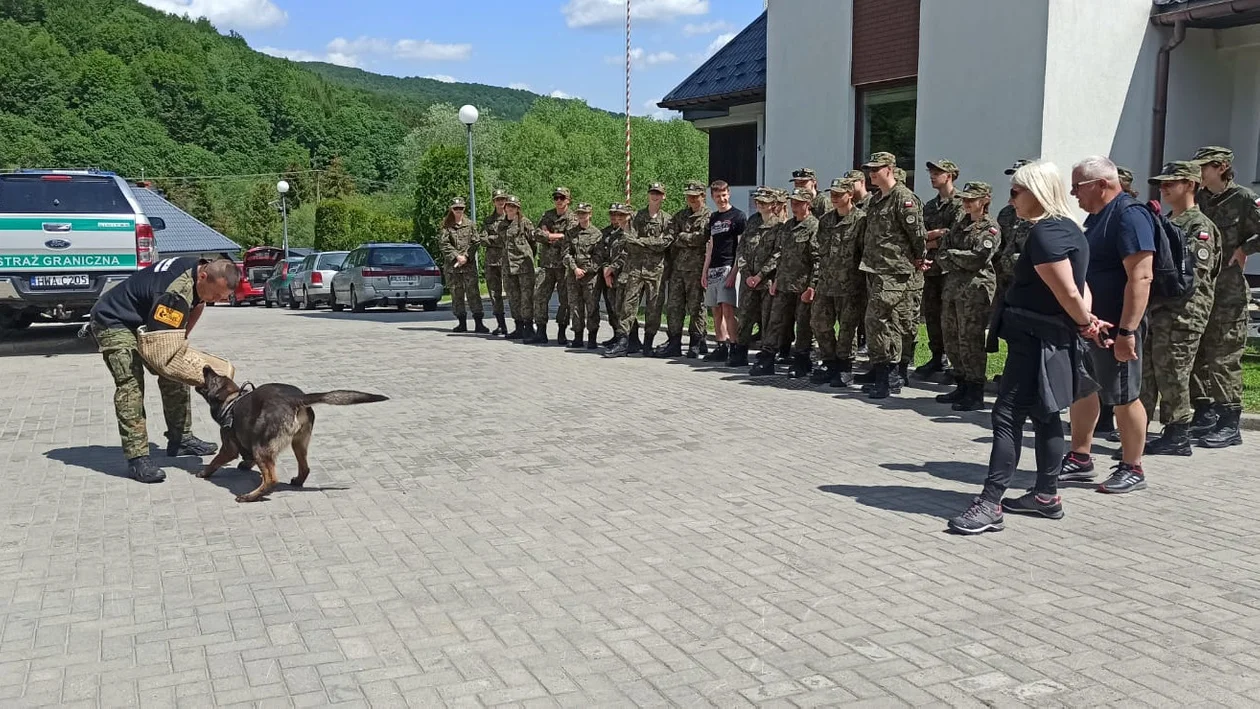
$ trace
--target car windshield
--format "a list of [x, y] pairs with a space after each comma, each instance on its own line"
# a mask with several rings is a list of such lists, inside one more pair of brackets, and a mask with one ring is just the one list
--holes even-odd
[[12, 174], [0, 177], [0, 213], [83, 214], [134, 214], [134, 210], [112, 178], [95, 176], [67, 175]]
[[368, 265], [382, 267], [423, 267], [435, 265], [428, 252], [421, 247], [390, 247], [370, 250]]
[[339, 267], [343, 264], [348, 252], [332, 252], [328, 253], [320, 254], [316, 268], [319, 270], [327, 270]]

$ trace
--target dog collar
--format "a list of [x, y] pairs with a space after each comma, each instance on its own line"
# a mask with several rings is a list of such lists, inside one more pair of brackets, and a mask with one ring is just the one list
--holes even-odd
[[233, 424], [232, 412], [235, 407], [241, 400], [254, 391], [254, 385], [250, 382], [246, 382], [241, 386], [236, 395], [225, 403], [216, 420], [222, 428], [231, 428]]

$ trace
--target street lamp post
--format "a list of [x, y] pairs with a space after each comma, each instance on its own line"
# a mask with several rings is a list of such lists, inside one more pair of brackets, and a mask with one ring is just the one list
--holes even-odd
[[286, 262], [289, 257], [287, 222], [287, 210], [286, 195], [290, 188], [289, 182], [280, 179], [276, 186], [277, 191], [280, 196], [283, 227], [283, 244], [284, 258]]
[[472, 126], [479, 119], [479, 113], [476, 107], [471, 105], [465, 105], [458, 111], [458, 118], [467, 128], [467, 146], [470, 212], [474, 226], [477, 222], [474, 171]]

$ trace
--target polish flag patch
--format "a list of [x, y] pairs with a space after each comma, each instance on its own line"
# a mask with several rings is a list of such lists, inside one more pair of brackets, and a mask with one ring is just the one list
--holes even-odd
[[1256, 206], [1260, 207], [1260, 198], [1258, 198], [1255, 202]]
[[995, 235], [998, 234], [998, 229], [994, 227], [990, 227], [988, 231], [991, 235]]
[[1207, 232], [1200, 232], [1197, 238], [1201, 240], [1210, 240], [1210, 234]]
[[[904, 207], [909, 208], [913, 207], [914, 203], [911, 201], [905, 201], [903, 204]], [[1260, 199], [1258, 199], [1257, 202], [1258, 206], [1260, 206]]]

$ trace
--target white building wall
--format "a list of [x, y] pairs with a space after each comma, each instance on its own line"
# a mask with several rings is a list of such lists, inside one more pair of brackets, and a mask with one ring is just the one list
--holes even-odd
[[817, 171], [821, 189], [853, 166], [854, 93], [851, 82], [852, 26], [852, 0], [768, 0], [766, 143], [764, 183], [785, 188], [791, 187], [791, 173], [795, 168], [810, 167]]
[[1235, 153], [1235, 180], [1241, 184], [1253, 186], [1260, 177], [1260, 98], [1260, 26], [1251, 26], [1222, 31], [1215, 34], [1220, 54], [1231, 62], [1233, 85], [1231, 113], [1228, 142], [1222, 144], [1231, 147]]
[[951, 159], [961, 167], [959, 185], [968, 180], [981, 180], [995, 186], [995, 205], [1002, 206], [1008, 178], [1002, 173], [1018, 158], [1036, 158], [1041, 152], [1043, 91], [1046, 62], [1047, 1], [948, 0], [948, 2], [921, 2], [918, 95], [916, 126], [917, 192], [925, 201], [934, 195], [923, 164], [930, 159]]

